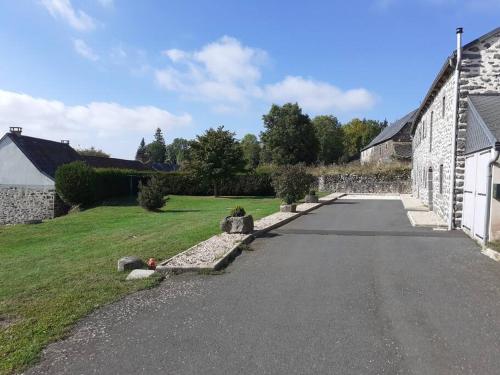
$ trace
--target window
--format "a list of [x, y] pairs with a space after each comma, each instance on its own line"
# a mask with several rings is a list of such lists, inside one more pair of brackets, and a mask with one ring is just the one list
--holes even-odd
[[443, 192], [443, 167], [442, 163], [439, 167], [439, 193], [442, 194]]
[[447, 97], [443, 96], [442, 101], [442, 118], [446, 117], [445, 116], [446, 99], [446, 98]]
[[425, 119], [422, 124], [423, 138], [424, 140], [426, 137], [426, 126]]
[[433, 111], [431, 111], [430, 117], [429, 134], [429, 151], [432, 151], [432, 140], [433, 122]]

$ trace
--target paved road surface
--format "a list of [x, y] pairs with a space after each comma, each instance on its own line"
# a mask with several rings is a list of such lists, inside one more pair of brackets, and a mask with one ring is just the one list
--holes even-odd
[[299, 219], [254, 242], [254, 252], [244, 252], [222, 275], [183, 275], [166, 280], [160, 287], [131, 296], [117, 303], [102, 309], [83, 321], [68, 340], [50, 346], [40, 364], [28, 372], [32, 374], [376, 374], [500, 374], [500, 265], [479, 253], [477, 246], [460, 232], [442, 232], [411, 228], [399, 201], [359, 201], [341, 200]]

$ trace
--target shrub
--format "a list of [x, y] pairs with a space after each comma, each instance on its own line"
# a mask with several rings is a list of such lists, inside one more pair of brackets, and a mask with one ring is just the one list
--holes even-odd
[[[263, 196], [270, 196], [275, 194], [274, 190], [271, 183], [271, 175], [267, 173], [253, 173], [249, 174], [238, 174], [226, 180], [219, 188], [219, 195], [236, 196], [242, 195]], [[171, 172], [158, 174], [165, 194], [188, 195], [214, 195], [213, 187], [196, 175], [184, 172]]]
[[157, 176], [152, 176], [146, 184], [143, 184], [143, 181], [139, 182], [138, 202], [144, 208], [151, 211], [159, 209], [165, 205], [165, 200], [161, 183], [160, 179], [157, 178]]
[[95, 198], [95, 170], [82, 161], [76, 161], [71, 163], [60, 166], [57, 170], [55, 176], [55, 185], [57, 193], [63, 200], [63, 201], [72, 206], [84, 205], [88, 205], [94, 202]]
[[146, 181], [148, 177], [155, 173], [151, 172], [143, 172], [132, 170], [109, 168], [104, 169], [95, 169], [95, 202], [99, 202], [104, 200], [131, 195], [135, 196], [138, 192], [138, 188], [139, 182]]
[[306, 168], [302, 165], [299, 164], [295, 165], [288, 165], [278, 168], [273, 175], [272, 183], [278, 197], [282, 199], [284, 203], [289, 204], [296, 202], [305, 196], [315, 179], [311, 174], [307, 173]]
[[316, 191], [312, 189], [310, 190], [309, 191], [309, 195], [315, 195], [316, 193]]
[[233, 217], [242, 217], [246, 215], [246, 212], [244, 208], [240, 206], [235, 206], [230, 212], [230, 216]]

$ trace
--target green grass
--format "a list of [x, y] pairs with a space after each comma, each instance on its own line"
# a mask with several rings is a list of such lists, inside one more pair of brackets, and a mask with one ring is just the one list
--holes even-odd
[[36, 225], [20, 225], [0, 228], [0, 262], [2, 269], [0, 276], [0, 374], [7, 374], [21, 369], [34, 362], [45, 345], [64, 336], [76, 321], [102, 305], [116, 300], [128, 293], [155, 285], [157, 280], [141, 280], [125, 283], [125, 274], [116, 272], [116, 261], [124, 255], [134, 255], [145, 259], [151, 257], [166, 259], [219, 232], [218, 223], [233, 206], [240, 205], [257, 219], [276, 211], [280, 200], [269, 198], [239, 197], [226, 198], [171, 196], [163, 210], [156, 213], [148, 212], [139, 207], [132, 201], [120, 201], [52, 220]]

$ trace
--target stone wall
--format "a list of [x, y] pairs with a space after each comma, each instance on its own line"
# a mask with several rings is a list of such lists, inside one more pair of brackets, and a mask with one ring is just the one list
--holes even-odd
[[53, 188], [47, 187], [33, 187], [0, 185], [0, 224], [14, 224], [25, 223], [31, 221], [50, 219], [54, 217], [54, 207], [56, 198], [56, 194]]
[[[417, 196], [426, 204], [432, 207], [435, 212], [445, 220], [449, 219], [450, 211], [449, 202], [451, 190], [452, 148], [453, 131], [457, 133], [456, 144], [455, 185], [454, 196], [453, 216], [455, 227], [461, 226], [465, 161], [465, 141], [467, 121], [467, 96], [473, 94], [500, 93], [500, 33], [496, 33], [469, 46], [463, 52], [462, 67], [459, 80], [459, 109], [458, 130], [454, 125], [455, 102], [454, 96], [456, 83], [453, 72], [435, 95], [427, 109], [422, 115], [417, 125], [413, 140], [413, 169], [412, 173], [413, 187], [413, 194]], [[445, 113], [442, 117], [443, 101], [445, 97]], [[440, 169], [442, 165], [443, 174], [441, 187]]]
[[456, 171], [454, 213], [455, 211], [455, 225], [460, 227], [463, 207], [463, 191], [465, 168], [465, 143], [467, 120], [467, 96], [473, 94], [477, 94], [500, 93], [500, 31], [486, 38], [484, 38], [463, 51], [463, 57], [459, 85], [459, 115], [456, 147], [457, 148]]
[[331, 175], [320, 176], [318, 179], [318, 191], [350, 193], [359, 193], [366, 194], [370, 193], [381, 194], [406, 194], [411, 193], [411, 181], [409, 176], [393, 177], [382, 178], [376, 175], [341, 174]]

